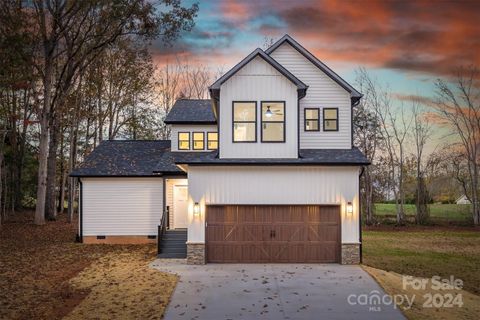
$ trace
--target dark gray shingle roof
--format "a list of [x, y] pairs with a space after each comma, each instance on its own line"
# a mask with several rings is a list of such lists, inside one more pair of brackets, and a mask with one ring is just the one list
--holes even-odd
[[213, 110], [212, 101], [209, 99], [180, 99], [175, 102], [170, 111], [166, 117], [164, 122], [168, 124], [182, 124], [188, 123], [211, 124], [216, 124], [216, 119]]
[[218, 153], [216, 151], [200, 152], [176, 151], [178, 152], [168, 150], [168, 151], [164, 152], [159, 161], [154, 171], [159, 173], [161, 172], [169, 172], [182, 171], [174, 164], [178, 162], [181, 163], [191, 161], [197, 158], [209, 157]]
[[81, 177], [94, 176], [155, 176], [155, 170], [159, 167], [161, 162], [165, 173], [183, 173], [180, 169], [166, 159], [162, 160], [162, 156], [170, 150], [170, 140], [162, 140], [153, 141], [145, 140], [123, 141], [117, 140], [112, 140], [108, 141], [103, 141], [85, 160], [80, 166], [72, 171], [71, 176]]
[[201, 165], [203, 164], [208, 165], [367, 165], [371, 163], [368, 160], [358, 148], [354, 148], [350, 149], [300, 149], [300, 158], [291, 159], [281, 158], [261, 158], [257, 159], [253, 158], [243, 159], [219, 159], [216, 152], [197, 154], [193, 156], [182, 158], [180, 157], [172, 159], [178, 164]]

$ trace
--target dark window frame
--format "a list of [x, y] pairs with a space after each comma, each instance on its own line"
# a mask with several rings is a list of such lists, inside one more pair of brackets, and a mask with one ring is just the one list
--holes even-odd
[[[205, 132], [203, 131], [194, 131], [193, 130], [191, 139], [192, 141], [192, 150], [205, 150]], [[203, 139], [202, 137], [203, 147], [201, 148], [195, 148], [195, 141], [199, 141], [201, 140], [195, 140], [195, 136], [196, 132], [198, 134], [202, 134]]]
[[[339, 109], [337, 108], [323, 108], [323, 113], [322, 111], [323, 117], [323, 131], [328, 132], [338, 132], [339, 130]], [[335, 110], [336, 112], [336, 120], [335, 118], [336, 124], [336, 129], [326, 129], [325, 122], [326, 121], [331, 121], [335, 119], [326, 119], [325, 115], [325, 111], [327, 110]]]
[[[207, 134], [206, 138], [207, 144], [206, 143], [207, 150], [218, 150], [219, 142], [219, 136], [218, 131], [208, 131], [206, 132]], [[213, 140], [211, 141], [216, 141], [217, 143], [217, 148], [213, 149], [214, 148], [209, 148], [209, 143], [210, 141], [208, 137], [210, 133], [216, 133], [217, 135], [217, 140]]]
[[[286, 141], [286, 101], [279, 101], [264, 100], [260, 101], [260, 114], [261, 126], [260, 130], [261, 134], [261, 142], [264, 143], [285, 143]], [[284, 116], [283, 121], [264, 121], [263, 118], [263, 103], [281, 103], [283, 104]], [[264, 131], [263, 124], [266, 123], [283, 123], [283, 139], [280, 141], [264, 141], [263, 136], [263, 129]]]
[[[242, 101], [236, 100], [232, 102], [232, 143], [257, 143], [257, 132], [258, 114], [257, 101]], [[251, 141], [235, 141], [235, 137], [234, 132], [235, 128], [235, 123], [254, 123], [255, 125], [255, 140]], [[235, 103], [253, 103], [255, 106], [255, 121], [235, 121]]]
[[[320, 131], [320, 108], [304, 108], [304, 131], [307, 132], [316, 132]], [[316, 110], [317, 112], [318, 118], [316, 119], [307, 119], [307, 110]], [[314, 129], [307, 129], [307, 121], [313, 121], [316, 120], [317, 122], [317, 129], [313, 130]]]
[[[183, 132], [178, 132], [177, 137], [177, 146], [178, 150], [191, 150], [191, 139], [190, 132], [181, 131]], [[187, 141], [185, 140], [180, 140], [180, 134], [182, 134], [184, 133], [188, 134], [188, 148], [180, 148], [180, 141]]]

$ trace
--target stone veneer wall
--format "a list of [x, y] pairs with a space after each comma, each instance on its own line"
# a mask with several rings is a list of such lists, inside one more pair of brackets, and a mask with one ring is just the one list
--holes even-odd
[[342, 244], [341, 249], [341, 263], [344, 264], [359, 264], [360, 262], [360, 244]]
[[206, 263], [205, 250], [205, 244], [203, 243], [187, 243], [187, 264], [191, 264], [202, 265]]

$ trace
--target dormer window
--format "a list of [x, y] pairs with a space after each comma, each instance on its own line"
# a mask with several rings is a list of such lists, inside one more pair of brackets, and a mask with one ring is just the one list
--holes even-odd
[[179, 132], [178, 135], [178, 149], [181, 150], [190, 150], [190, 132]]
[[261, 142], [285, 142], [285, 101], [271, 101], [273, 102], [266, 101], [262, 101], [261, 104], [262, 119]]
[[323, 111], [323, 130], [326, 131], [338, 131], [338, 108], [324, 108]]
[[247, 102], [233, 101], [233, 142], [256, 142], [256, 102]]
[[193, 150], [204, 150], [205, 146], [204, 145], [204, 132], [193, 132]]
[[304, 111], [304, 130], [307, 131], [319, 131], [320, 129], [320, 123], [319, 118], [320, 120], [319, 113], [319, 108], [305, 108]]

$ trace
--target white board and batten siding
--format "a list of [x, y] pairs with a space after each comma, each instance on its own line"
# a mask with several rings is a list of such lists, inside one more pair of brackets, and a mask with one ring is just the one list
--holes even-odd
[[[223, 84], [220, 91], [220, 158], [294, 158], [298, 157], [297, 136], [297, 114], [298, 102], [297, 87], [289, 80], [261, 58], [257, 56]], [[232, 134], [232, 101], [257, 101], [257, 143], [233, 143]], [[261, 143], [261, 101], [285, 101], [285, 139], [285, 143]]]
[[[343, 88], [312, 63], [289, 44], [286, 41], [269, 55], [308, 86], [307, 93], [305, 97], [300, 100], [300, 149], [348, 149], [352, 147], [351, 136], [351, 106], [350, 93]], [[320, 108], [320, 131], [310, 132], [304, 130], [304, 108]], [[327, 132], [323, 131], [323, 108], [338, 108], [339, 126], [339, 131]]]
[[[205, 152], [207, 147], [207, 132], [217, 132], [217, 125], [207, 125], [201, 124], [197, 125], [193, 124], [187, 124], [183, 125], [177, 124], [171, 124], [171, 151], [184, 151], [195, 152], [193, 151]], [[205, 150], [193, 150], [192, 143], [193, 145], [192, 136], [192, 132], [204, 132]], [[190, 150], [178, 150], [178, 132], [190, 132]]]
[[82, 211], [83, 231], [83, 236], [95, 236], [99, 235], [112, 236], [140, 236], [157, 235], [160, 222], [163, 210], [163, 178], [129, 178], [81, 178], [82, 184], [83, 207]]
[[[296, 167], [290, 166], [251, 166], [247, 167], [235, 166], [190, 166], [189, 171], [189, 215], [188, 242], [205, 242], [205, 229], [205, 205], [249, 205], [253, 204], [276, 205], [341, 205], [342, 243], [359, 243], [359, 221], [358, 217], [359, 207], [358, 181], [359, 167], [333, 167], [311, 166]], [[192, 210], [194, 202], [198, 202], [201, 208], [201, 214], [196, 216], [192, 215]], [[346, 202], [353, 202], [353, 214], [346, 214]]]

